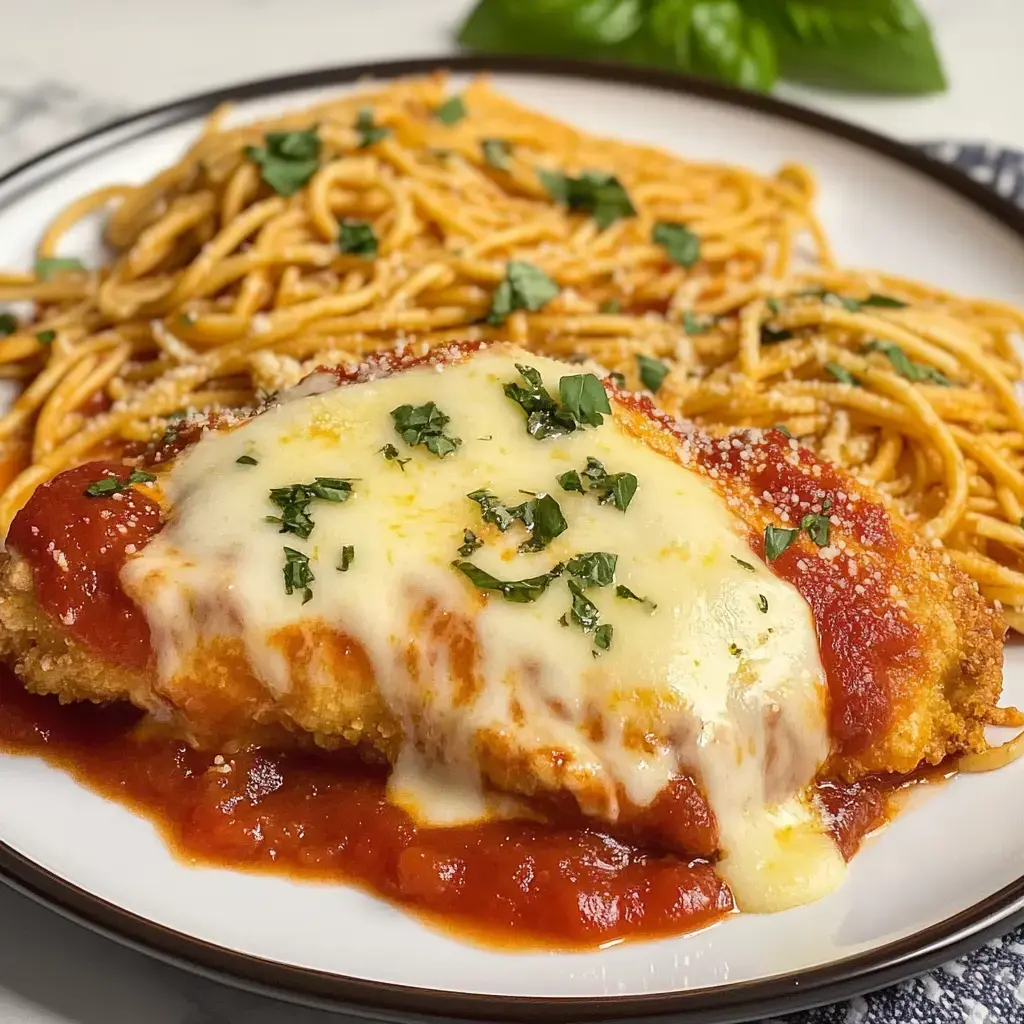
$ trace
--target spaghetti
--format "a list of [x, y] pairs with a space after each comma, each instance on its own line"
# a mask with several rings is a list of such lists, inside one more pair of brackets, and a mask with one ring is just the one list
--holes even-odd
[[[889, 498], [1024, 631], [1024, 417], [1013, 388], [1022, 375], [1013, 340], [1024, 330], [1024, 313], [1001, 303], [963, 298], [888, 274], [840, 269], [814, 212], [815, 181], [805, 168], [788, 164], [771, 177], [724, 165], [690, 162], [649, 147], [596, 138], [513, 102], [479, 78], [454, 98], [441, 74], [392, 83], [258, 123], [231, 127], [225, 107], [216, 111], [181, 160], [142, 185], [101, 188], [58, 213], [38, 245], [36, 273], [0, 273], [0, 301], [29, 300], [36, 310], [30, 320], [0, 319], [0, 374], [23, 388], [0, 424], [8, 464], [20, 467], [0, 496], [0, 530], [41, 482], [92, 454], [158, 438], [181, 416], [255, 407], [263, 393], [294, 384], [317, 365], [355, 362], [395, 345], [421, 350], [452, 341], [508, 338], [535, 351], [598, 363], [627, 387], [653, 390], [662, 408], [715, 430], [778, 425]], [[63, 237], [79, 221], [102, 212], [114, 260], [91, 269], [58, 255]]]

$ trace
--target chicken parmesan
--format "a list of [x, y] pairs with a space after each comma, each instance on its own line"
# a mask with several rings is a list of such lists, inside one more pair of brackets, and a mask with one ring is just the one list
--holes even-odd
[[647, 400], [576, 366], [504, 345], [454, 347], [423, 358], [382, 357], [353, 371], [322, 369], [248, 418], [184, 424], [141, 457], [83, 463], [39, 487], [12, 523], [0, 579], [0, 650], [30, 691], [70, 701], [129, 702], [145, 713], [135, 728], [174, 735], [195, 750], [248, 758], [253, 750], [355, 752], [369, 764], [388, 765], [386, 801], [417, 828], [459, 831], [480, 822], [600, 828], [673, 862], [708, 864], [725, 887], [710, 903], [759, 913], [818, 899], [841, 883], [850, 846], [838, 840], [832, 786], [856, 786], [884, 774], [899, 778], [953, 755], [982, 750], [1001, 687], [1001, 621], [964, 574], [918, 536], [873, 493], [775, 429], [713, 438], [658, 414]]

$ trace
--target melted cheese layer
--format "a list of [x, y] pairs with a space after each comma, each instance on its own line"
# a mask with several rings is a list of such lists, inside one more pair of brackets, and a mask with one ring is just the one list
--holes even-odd
[[[173, 680], [201, 640], [222, 635], [241, 642], [253, 671], [274, 701], [285, 702], [295, 686], [295, 668], [271, 639], [283, 629], [321, 622], [355, 640], [366, 653], [380, 698], [401, 726], [403, 743], [392, 780], [392, 796], [427, 820], [452, 821], [483, 813], [484, 803], [455, 797], [480, 793], [496, 758], [537, 779], [537, 791], [569, 790], [585, 812], [614, 822], [623, 798], [638, 807], [648, 806], [676, 774], [695, 776], [718, 820], [722, 872], [742, 909], [769, 910], [812, 900], [838, 884], [842, 861], [805, 793], [828, 753], [825, 688], [810, 609], [792, 586], [774, 576], [744, 542], [745, 527], [701, 477], [642, 443], [611, 416], [601, 426], [538, 442], [526, 433], [523, 411], [502, 393], [503, 383], [520, 380], [515, 362], [536, 366], [553, 396], [572, 366], [509, 348], [495, 348], [453, 364], [419, 366], [391, 376], [326, 390], [325, 377], [313, 378], [278, 405], [231, 432], [211, 433], [176, 461], [163, 484], [174, 514], [165, 529], [122, 570], [123, 585], [147, 612], [161, 681]], [[512, 603], [476, 588], [453, 566], [466, 527], [486, 542], [469, 560], [503, 581], [538, 576], [579, 553], [602, 551], [618, 555], [616, 582], [657, 604], [657, 609], [615, 596], [614, 585], [586, 591], [614, 632], [610, 648], [595, 658], [593, 637], [559, 622], [572, 604], [564, 575], [531, 604]], [[527, 535], [519, 523], [503, 534], [482, 522], [480, 508], [465, 495], [485, 487], [510, 506], [549, 491], [559, 504], [569, 527], [542, 552], [517, 552]], [[310, 482], [317, 476], [354, 478], [354, 496], [342, 504], [314, 500], [309, 510], [316, 526], [307, 540], [280, 532], [264, 518], [280, 512], [269, 500], [270, 488]], [[640, 486], [626, 512], [557, 486], [557, 475], [584, 467], [588, 456], [637, 477]], [[462, 439], [461, 448], [443, 459], [401, 441], [390, 411], [432, 401], [452, 419], [446, 430]], [[422, 625], [424, 607], [439, 609], [472, 626], [473, 684], [468, 693], [453, 682], [448, 645], [435, 643]], [[309, 603], [284, 591], [284, 545], [306, 553], [315, 578]], [[302, 683], [327, 695], [346, 682], [321, 671]], [[336, 568], [345, 545], [355, 548], [349, 571]], [[396, 445], [404, 467], [380, 454], [386, 444]], [[410, 635], [418, 653], [410, 664]], [[237, 464], [247, 454], [257, 465]]]

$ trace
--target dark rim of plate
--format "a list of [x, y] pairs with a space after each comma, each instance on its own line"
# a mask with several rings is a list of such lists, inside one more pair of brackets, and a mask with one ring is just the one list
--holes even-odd
[[[142, 918], [70, 883], [0, 842], [0, 879], [31, 898], [112, 939], [206, 977], [288, 1001], [347, 1012], [363, 1019], [413, 1023], [455, 1018], [477, 1021], [671, 1021], [675, 1024], [722, 1024], [763, 1019], [853, 997], [924, 972], [1024, 922], [1024, 876], [962, 912], [904, 939], [823, 966], [739, 984], [638, 996], [552, 998], [497, 996], [422, 989], [375, 982], [273, 962], [208, 943]], [[89, 142], [83, 161], [207, 113], [224, 101], [242, 101], [353, 82], [366, 76], [384, 79], [439, 70], [551, 76], [648, 87], [753, 111], [781, 120], [803, 124], [827, 136], [841, 138], [930, 179], [994, 218], [1024, 241], [1024, 211], [965, 175], [908, 146], [872, 132], [774, 98], [670, 72], [583, 61], [479, 56], [443, 56], [355, 65], [252, 81], [192, 96], [105, 124], [32, 158], [0, 176], [0, 213], [68, 166], [62, 161], [48, 171], [47, 164]]]

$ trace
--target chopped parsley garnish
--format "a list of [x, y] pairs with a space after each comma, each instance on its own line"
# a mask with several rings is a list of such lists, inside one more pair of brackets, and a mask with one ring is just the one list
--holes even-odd
[[391, 411], [395, 429], [410, 448], [421, 444], [440, 459], [455, 452], [462, 443], [462, 439], [443, 432], [451, 419], [444, 413], [432, 401], [420, 406], [404, 405]]
[[909, 304], [893, 297], [876, 293], [871, 293], [866, 300], [861, 300], [861, 305], [867, 307], [890, 308], [906, 308]]
[[347, 572], [354, 560], [354, 545], [344, 545], [342, 549], [340, 562], [337, 567], [338, 571]]
[[309, 513], [309, 505], [316, 499], [337, 503], [344, 502], [353, 495], [352, 480], [339, 478], [317, 477], [312, 484], [296, 484], [270, 489], [270, 501], [281, 509], [281, 516], [265, 516], [265, 521], [281, 525], [280, 533], [292, 533], [304, 539], [309, 537], [314, 525]]
[[286, 594], [290, 595], [300, 590], [303, 594], [302, 604], [307, 603], [312, 597], [311, 583], [316, 579], [309, 565], [309, 559], [307, 555], [294, 549], [284, 546], [285, 562], [283, 572]]
[[860, 386], [855, 377], [847, 370], [836, 362], [828, 362], [825, 366], [826, 371], [830, 373], [835, 379], [841, 383], [853, 386]]
[[509, 159], [514, 148], [507, 140], [494, 138], [481, 140], [481, 147], [484, 159], [490, 166], [500, 170], [507, 170], [509, 166]]
[[521, 364], [515, 364], [528, 387], [512, 382], [503, 385], [504, 394], [522, 408], [527, 417], [527, 432], [537, 440], [561, 436], [575, 431], [579, 425], [572, 413], [553, 398], [544, 386], [540, 373], [534, 368]]
[[620, 584], [616, 586], [615, 594], [617, 598], [638, 602], [648, 607], [652, 614], [657, 608], [657, 604], [648, 598], [639, 596], [627, 587]]
[[700, 261], [701, 243], [700, 237], [691, 231], [684, 224], [668, 222], [658, 222], [654, 227], [652, 233], [652, 241], [664, 248], [672, 261], [686, 268], [690, 268]]
[[574, 556], [566, 564], [566, 569], [568, 573], [577, 579], [584, 588], [595, 587], [604, 587], [610, 585], [614, 582], [618, 555], [606, 552], [589, 552]]
[[865, 299], [861, 300], [841, 295], [827, 289], [811, 289], [796, 293], [795, 298], [818, 298], [829, 304], [839, 306], [850, 312], [857, 312], [866, 307], [887, 308], [907, 308], [907, 303], [889, 296], [876, 293], [872, 293]]
[[19, 322], [15, 316], [6, 312], [0, 313], [0, 337], [5, 337], [14, 333], [19, 329]]
[[478, 538], [474, 532], [466, 528], [463, 532], [463, 543], [458, 549], [458, 553], [464, 558], [471, 556], [473, 552], [483, 546], [483, 542]]
[[564, 568], [563, 564], [559, 563], [546, 573], [535, 577], [517, 581], [502, 581], [469, 562], [456, 560], [452, 562], [453, 567], [464, 574], [478, 589], [498, 591], [505, 600], [514, 603], [531, 603], [541, 596], [552, 582], [562, 575]]
[[43, 281], [48, 280], [56, 274], [67, 272], [81, 272], [85, 270], [83, 263], [76, 258], [41, 257], [35, 261], [35, 274]]
[[928, 382], [951, 388], [954, 384], [939, 370], [929, 365], [912, 361], [898, 345], [877, 340], [873, 340], [864, 345], [864, 351], [882, 353], [887, 357], [894, 371], [899, 375], [912, 382]]
[[378, 253], [378, 241], [370, 224], [366, 221], [352, 220], [345, 220], [339, 225], [338, 246], [342, 253], [362, 256], [367, 259], [374, 259]]
[[133, 484], [148, 483], [157, 480], [154, 475], [144, 471], [132, 469], [128, 477], [122, 480], [115, 476], [105, 477], [89, 484], [84, 493], [90, 497], [106, 497], [123, 491]]
[[592, 633], [598, 624], [600, 619], [600, 612], [594, 603], [585, 595], [583, 586], [573, 580], [569, 580], [568, 585], [572, 598], [570, 614], [571, 621], [580, 627], [584, 633]]
[[50, 329], [37, 332], [35, 336], [40, 343], [46, 345], [50, 344], [57, 338], [57, 331]]
[[617, 220], [636, 216], [636, 211], [624, 187], [616, 177], [604, 172], [587, 171], [575, 178], [559, 172], [538, 168], [538, 177], [554, 201], [568, 207], [569, 211], [590, 213], [600, 228], [605, 228]]
[[453, 96], [434, 111], [436, 119], [449, 126], [456, 124], [466, 116], [467, 112], [464, 102], [460, 96]]
[[599, 312], [603, 314], [616, 315], [622, 313], [622, 303], [617, 299], [611, 299], [602, 303], [599, 308]]
[[568, 525], [556, 500], [549, 494], [534, 495], [528, 501], [515, 506], [509, 507], [488, 490], [480, 489], [466, 495], [480, 506], [483, 520], [495, 526], [502, 532], [506, 532], [516, 520], [521, 522], [530, 534], [530, 538], [519, 546], [519, 551], [525, 553], [543, 550], [553, 539], [565, 531]]
[[249, 455], [243, 455], [236, 459], [236, 464], [248, 466], [254, 466], [258, 465], [258, 460]]
[[732, 557], [735, 562], [745, 570], [752, 573], [756, 572], [754, 565], [734, 555]]
[[592, 457], [588, 457], [586, 467], [582, 474], [588, 481], [589, 490], [596, 494], [599, 504], [611, 504], [621, 511], [625, 512], [637, 490], [638, 484], [636, 476], [627, 472], [608, 474], [600, 461]]
[[358, 113], [357, 119], [354, 127], [359, 136], [358, 148], [366, 148], [376, 143], [390, 134], [390, 128], [375, 125], [372, 108], [361, 108]]
[[829, 517], [825, 515], [808, 514], [803, 517], [800, 524], [800, 528], [806, 531], [814, 543], [819, 547], [826, 547], [829, 542], [830, 527], [831, 525]]
[[404, 466], [409, 463], [411, 459], [403, 459], [399, 457], [400, 453], [397, 447], [390, 443], [386, 443], [379, 451], [384, 457], [386, 461], [395, 461], [398, 465], [400, 469], [404, 472]]
[[698, 316], [689, 311], [685, 311], [682, 318], [682, 322], [685, 333], [691, 336], [695, 336], [704, 334], [711, 330], [717, 322], [717, 317], [709, 315], [707, 316]]
[[559, 294], [559, 287], [545, 272], [527, 262], [518, 260], [509, 260], [506, 267], [506, 276], [493, 294], [491, 308], [486, 321], [495, 326], [502, 324], [513, 311], [523, 309], [533, 312], [538, 311]]
[[594, 632], [594, 642], [595, 650], [591, 652], [595, 657], [599, 656], [599, 653], [610, 648], [614, 630], [611, 624], [605, 623], [598, 626]]
[[667, 364], [659, 360], [639, 353], [636, 357], [640, 379], [644, 387], [652, 393], [657, 393], [671, 369]]
[[319, 167], [321, 144], [317, 127], [304, 131], [274, 132], [265, 135], [263, 147], [246, 146], [245, 155], [259, 166], [262, 180], [277, 193], [283, 196], [292, 196], [307, 183]]
[[579, 472], [575, 470], [571, 470], [559, 475], [556, 479], [562, 489], [568, 492], [575, 492], [584, 493], [584, 487]]
[[783, 328], [773, 328], [766, 324], [762, 324], [760, 330], [760, 340], [763, 345], [770, 345], [779, 343], [791, 339], [795, 336], [791, 330]]
[[767, 614], [769, 608], [767, 597], [762, 594], [758, 594], [757, 604], [758, 610], [763, 613]]
[[611, 414], [611, 409], [607, 394], [602, 384], [593, 373], [562, 376], [559, 382], [559, 392], [563, 405], [577, 422], [583, 425], [600, 426], [603, 421], [603, 414]]
[[796, 539], [800, 530], [793, 528], [787, 528], [767, 525], [764, 532], [765, 554], [767, 559], [771, 561], [778, 558]]
[[564, 532], [568, 525], [556, 500], [550, 494], [542, 494], [508, 511], [521, 520], [530, 534], [530, 538], [519, 546], [519, 551], [525, 553], [543, 550], [552, 540]]

